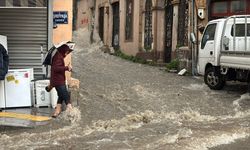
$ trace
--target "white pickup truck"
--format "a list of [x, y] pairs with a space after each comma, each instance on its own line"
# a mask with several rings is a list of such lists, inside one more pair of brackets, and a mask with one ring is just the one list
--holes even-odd
[[245, 82], [250, 82], [250, 15], [237, 15], [226, 18], [214, 20], [210, 21], [206, 27], [203, 34], [201, 42], [199, 46], [197, 70], [199, 74], [204, 75], [204, 82], [212, 89], [218, 90], [222, 89], [226, 81], [235, 80]]

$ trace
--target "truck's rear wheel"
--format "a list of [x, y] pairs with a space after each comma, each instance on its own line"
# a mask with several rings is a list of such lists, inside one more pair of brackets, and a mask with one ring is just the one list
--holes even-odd
[[225, 80], [223, 80], [223, 78], [219, 71], [218, 72], [215, 68], [211, 67], [207, 69], [205, 73], [204, 80], [204, 82], [208, 85], [210, 89], [217, 90], [219, 90], [223, 88], [225, 84]]

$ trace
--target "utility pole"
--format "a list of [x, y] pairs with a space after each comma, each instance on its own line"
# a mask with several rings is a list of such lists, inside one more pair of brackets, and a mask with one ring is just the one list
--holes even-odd
[[192, 0], [192, 4], [191, 19], [191, 23], [192, 29], [191, 33], [190, 37], [191, 35], [192, 47], [192, 74], [193, 76], [196, 75], [196, 57], [195, 59], [196, 55], [195, 42], [197, 42], [197, 40], [195, 36], [195, 23], [194, 19], [195, 21], [194, 15], [195, 17], [195, 10], [194, 12], [195, 8], [195, 0]]

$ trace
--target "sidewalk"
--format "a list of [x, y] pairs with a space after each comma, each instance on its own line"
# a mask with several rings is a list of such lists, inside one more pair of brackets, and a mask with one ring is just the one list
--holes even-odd
[[50, 117], [52, 112], [53, 112], [53, 108], [37, 108], [31, 107], [33, 108], [20, 108], [10, 109], [6, 109], [1, 112], [0, 113], [0, 126], [8, 126], [25, 127], [33, 127], [42, 125], [46, 125], [51, 119]]

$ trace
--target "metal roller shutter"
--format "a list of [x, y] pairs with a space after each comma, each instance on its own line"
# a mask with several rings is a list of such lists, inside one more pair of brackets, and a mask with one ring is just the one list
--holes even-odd
[[48, 34], [48, 23], [47, 8], [43, 7], [44, 8], [0, 8], [0, 35], [5, 35], [8, 39], [8, 49], [10, 60], [10, 69], [27, 68], [34, 68], [34, 73], [36, 78], [40, 77], [44, 74], [43, 71], [41, 51], [41, 44], [45, 52], [47, 50]]

